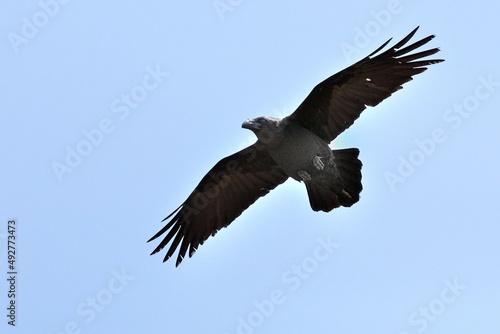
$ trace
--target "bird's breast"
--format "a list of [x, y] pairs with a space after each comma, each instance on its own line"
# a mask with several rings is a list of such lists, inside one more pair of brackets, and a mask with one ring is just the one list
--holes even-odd
[[279, 140], [275, 141], [272, 146], [267, 148], [272, 158], [277, 162], [280, 167], [284, 169], [288, 176], [300, 181], [309, 178], [314, 178], [315, 174], [328, 172], [331, 168], [333, 164], [333, 157], [332, 152], [327, 143], [311, 132], [303, 128], [294, 128], [285, 130]]

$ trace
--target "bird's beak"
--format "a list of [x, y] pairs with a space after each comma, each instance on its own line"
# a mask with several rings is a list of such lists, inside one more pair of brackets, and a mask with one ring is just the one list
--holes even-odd
[[244, 122], [243, 121], [242, 128], [243, 128], [251, 130], [260, 130], [262, 126], [261, 125], [261, 124], [257, 122], [253, 119], [249, 119]]

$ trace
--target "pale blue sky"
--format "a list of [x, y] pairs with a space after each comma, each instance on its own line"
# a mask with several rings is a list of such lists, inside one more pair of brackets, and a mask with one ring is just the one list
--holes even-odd
[[[2, 164], [0, 183], [0, 277], [0, 331], [11, 333], [298, 333], [492, 333], [500, 328], [500, 268], [498, 192], [500, 79], [498, 33], [499, 2], [360, 1], [337, 5], [330, 1], [265, 3], [232, 0], [184, 2], [90, 1], [41, 0], [6, 3], [0, 14], [0, 104], [0, 148]], [[359, 120], [331, 146], [341, 148], [358, 147], [363, 165], [363, 192], [357, 205], [319, 214], [310, 209], [304, 185], [290, 180], [246, 210], [235, 222], [202, 245], [194, 256], [175, 268], [172, 260], [162, 264], [163, 255], [148, 256], [157, 243], [145, 243], [162, 225], [161, 220], [179, 205], [216, 161], [255, 141], [252, 132], [240, 128], [245, 119], [262, 115], [282, 117], [292, 112], [318, 82], [370, 53], [392, 36], [396, 42], [420, 24], [416, 39], [436, 34], [429, 47], [440, 47], [445, 63], [434, 65], [376, 108], [367, 109]], [[17, 327], [7, 325], [7, 220], [17, 221]]]

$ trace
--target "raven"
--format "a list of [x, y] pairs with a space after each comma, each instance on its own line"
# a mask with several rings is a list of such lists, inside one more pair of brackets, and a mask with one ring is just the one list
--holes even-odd
[[290, 177], [305, 184], [311, 208], [315, 211], [329, 211], [340, 206], [349, 207], [358, 201], [361, 190], [361, 162], [358, 158], [359, 150], [355, 148], [335, 150], [330, 149], [329, 143], [354, 123], [366, 106], [375, 106], [399, 89], [415, 75], [427, 70], [426, 66], [444, 61], [441, 59], [422, 59], [438, 52], [439, 48], [409, 53], [434, 39], [432, 35], [406, 46], [419, 27], [417, 27], [397, 44], [385, 51], [378, 54], [391, 40], [390, 39], [366, 57], [318, 84], [292, 114], [282, 119], [264, 116], [246, 120], [241, 126], [255, 133], [257, 140], [254, 144], [219, 161], [202, 179], [194, 190], [180, 206], [163, 220], [172, 219], [147, 242], [168, 233], [150, 255], [160, 252], [171, 240], [172, 242], [163, 260], [168, 260], [180, 245], [176, 265], [180, 265], [189, 247], [189, 258], [193, 255], [198, 247], [211, 235], [215, 235], [221, 228], [226, 227], [254, 202], [285, 181]]

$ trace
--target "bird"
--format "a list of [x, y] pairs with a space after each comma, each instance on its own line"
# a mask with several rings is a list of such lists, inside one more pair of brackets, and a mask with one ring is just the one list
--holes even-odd
[[169, 220], [161, 230], [148, 240], [148, 243], [166, 234], [150, 255], [158, 253], [171, 242], [163, 261], [167, 261], [179, 249], [175, 266], [180, 264], [188, 252], [190, 258], [210, 236], [215, 235], [220, 229], [229, 225], [253, 203], [290, 178], [304, 183], [312, 210], [328, 212], [341, 206], [348, 207], [359, 201], [362, 189], [361, 176], [362, 162], [358, 159], [359, 149], [353, 148], [332, 150], [329, 145], [338, 135], [351, 126], [367, 106], [374, 107], [398, 90], [415, 75], [424, 72], [429, 65], [440, 63], [444, 59], [423, 59], [438, 52], [440, 48], [433, 48], [423, 51], [411, 53], [436, 37], [431, 35], [407, 45], [419, 28], [418, 26], [405, 37], [393, 46], [382, 52], [392, 39], [388, 40], [367, 56], [316, 85], [305, 99], [292, 114], [281, 119], [267, 116], [258, 117], [244, 121], [241, 127], [252, 131], [258, 139], [255, 143], [217, 162], [201, 180], [185, 201], [162, 221]]

